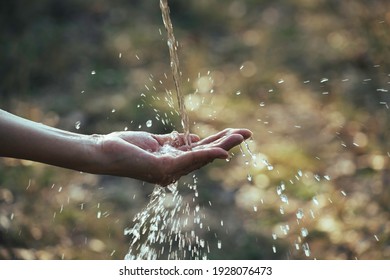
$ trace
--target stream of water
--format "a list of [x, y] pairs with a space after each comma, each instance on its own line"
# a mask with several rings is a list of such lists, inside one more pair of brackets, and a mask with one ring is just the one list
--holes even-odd
[[185, 137], [185, 141], [186, 145], [190, 147], [191, 141], [189, 136], [190, 132], [189, 125], [189, 119], [186, 108], [183, 95], [181, 81], [181, 74], [178, 53], [178, 44], [175, 38], [174, 34], [173, 27], [170, 17], [170, 11], [167, 0], [160, 0], [160, 6], [164, 25], [167, 32], [167, 43], [169, 51], [170, 57], [170, 64], [172, 72], [174, 82], [176, 90], [177, 99], [180, 113], [181, 121]]

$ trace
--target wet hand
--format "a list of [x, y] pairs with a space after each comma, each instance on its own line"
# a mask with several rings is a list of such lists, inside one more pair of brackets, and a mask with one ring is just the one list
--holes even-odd
[[152, 134], [145, 132], [116, 132], [103, 136], [100, 142], [100, 146], [103, 153], [102, 167], [107, 169], [96, 173], [101, 173], [119, 176], [130, 177], [148, 182], [165, 186], [176, 181], [181, 177], [189, 173], [206, 165], [216, 159], [225, 159], [229, 156], [228, 151], [241, 143], [253, 134], [247, 129], [231, 129], [229, 128], [203, 139], [193, 134], [189, 135], [191, 142], [191, 146], [187, 147], [184, 135], [174, 132], [170, 134], [158, 135]]

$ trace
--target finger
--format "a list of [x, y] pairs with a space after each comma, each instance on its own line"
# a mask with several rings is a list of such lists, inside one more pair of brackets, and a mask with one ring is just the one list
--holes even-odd
[[235, 134], [227, 136], [213, 144], [213, 146], [221, 148], [227, 151], [240, 144], [245, 140], [243, 136], [239, 134]]
[[225, 129], [216, 134], [210, 136], [197, 142], [196, 145], [203, 145], [215, 142], [216, 141], [219, 139], [229, 135], [236, 134], [240, 135], [245, 139], [243, 140], [247, 139], [252, 136], [252, 132], [250, 130], [246, 129], [236, 129], [228, 128], [226, 129]]
[[245, 140], [243, 136], [239, 134], [235, 134], [227, 136], [226, 136], [217, 140], [212, 143], [211, 143], [204, 145], [198, 145], [198, 146], [194, 148], [194, 150], [209, 149], [213, 147], [214, 148], [220, 148], [226, 150], [224, 151], [228, 151], [234, 147], [240, 144]]
[[252, 137], [253, 134], [251, 130], [247, 129], [238, 129], [237, 128], [236, 133], [242, 135], [245, 140], [251, 137]]
[[200, 137], [198, 135], [194, 134], [190, 134], [191, 142], [192, 143], [194, 143], [200, 141]]
[[197, 144], [201, 145], [205, 145], [206, 144], [211, 143], [223, 137], [228, 133], [229, 133], [230, 129], [225, 129], [213, 135], [211, 135], [197, 142]]

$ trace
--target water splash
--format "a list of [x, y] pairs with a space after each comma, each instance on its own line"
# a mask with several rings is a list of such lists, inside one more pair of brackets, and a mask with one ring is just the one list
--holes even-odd
[[[200, 205], [195, 201], [198, 196], [197, 189], [197, 178], [194, 176], [193, 184], [188, 184], [188, 188], [192, 191], [192, 203], [186, 201], [179, 192], [179, 182], [172, 183], [170, 186], [164, 187], [157, 185], [154, 188], [147, 206], [134, 217], [133, 222], [133, 227], [124, 229], [124, 235], [131, 235], [131, 240], [129, 249], [125, 259], [128, 260], [154, 260], [163, 258], [180, 260], [189, 258], [194, 259], [207, 259], [208, 251], [205, 250], [205, 241], [200, 236], [198, 232], [203, 232], [203, 216]], [[167, 144], [161, 147], [159, 151], [155, 153], [157, 156], [167, 154], [172, 156], [176, 156], [184, 152]], [[173, 140], [179, 134], [175, 131], [171, 133]]]
[[[194, 209], [184, 200], [182, 195], [178, 192], [178, 182], [167, 187], [155, 186], [150, 198], [150, 200], [146, 207], [133, 218], [134, 225], [130, 228], [124, 229], [124, 235], [131, 235], [131, 243], [127, 254], [125, 260], [154, 260], [163, 258], [180, 260], [181, 259], [207, 259], [208, 252], [205, 247], [205, 242], [196, 231], [202, 229], [203, 223], [200, 206], [197, 204]], [[196, 189], [195, 185], [190, 188]]]
[[[184, 203], [183, 196], [178, 193], [178, 181], [165, 188], [157, 185], [156, 185], [151, 195], [150, 200], [146, 207], [134, 217], [134, 226], [125, 230], [123, 234], [131, 236], [131, 244], [125, 259], [130, 260], [154, 260], [162, 258], [164, 255], [168, 259], [185, 259], [189, 257], [193, 259], [207, 259], [207, 252], [204, 251], [205, 245], [205, 241], [197, 235], [195, 230], [190, 225], [198, 225], [201, 230], [203, 226], [202, 218], [200, 214], [200, 207], [198, 203], [193, 211], [188, 203]], [[173, 31], [173, 26], [170, 17], [170, 12], [167, 0], [160, 0], [160, 7], [165, 28], [167, 32], [167, 41], [170, 57], [170, 64], [175, 85], [181, 119], [181, 123], [184, 131], [184, 138], [186, 146], [191, 146], [189, 127], [189, 119], [184, 101], [184, 97], [182, 93], [181, 78], [181, 74], [178, 55], [177, 53], [178, 47]], [[156, 155], [166, 154], [176, 155], [182, 152], [169, 145], [164, 145]], [[190, 189], [194, 190], [194, 196], [192, 200], [194, 202], [197, 195], [196, 178], [194, 184]], [[147, 120], [146, 127], [152, 127], [152, 120]], [[177, 136], [177, 132], [173, 132], [172, 137]], [[218, 247], [220, 248], [220, 244], [218, 241]]]

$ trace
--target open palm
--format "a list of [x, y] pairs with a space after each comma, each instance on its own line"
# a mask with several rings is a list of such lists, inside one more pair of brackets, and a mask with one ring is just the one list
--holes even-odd
[[101, 144], [103, 153], [106, 157], [107, 167], [110, 171], [105, 173], [113, 175], [130, 177], [165, 186], [179, 179], [180, 177], [200, 168], [216, 159], [223, 159], [228, 157], [228, 151], [235, 146], [238, 145], [251, 136], [251, 132], [246, 129], [226, 129], [218, 133], [201, 140], [197, 135], [190, 135], [191, 145], [189, 148], [185, 143], [184, 134], [175, 133], [160, 135], [152, 134], [145, 132], [116, 132], [103, 136]]

